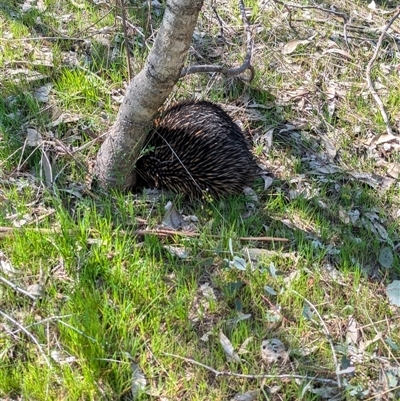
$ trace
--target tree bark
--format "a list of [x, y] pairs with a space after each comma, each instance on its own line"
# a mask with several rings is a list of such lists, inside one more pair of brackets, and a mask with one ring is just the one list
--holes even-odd
[[94, 170], [94, 176], [98, 184], [104, 188], [115, 188], [119, 190], [123, 190], [134, 186], [136, 182], [136, 175], [133, 168], [143, 146], [147, 129], [151, 124], [158, 110], [166, 100], [180, 76], [202, 4], [204, 0], [168, 0], [161, 25], [152, 49], [141, 72], [135, 76], [128, 87], [116, 119], [98, 153]]

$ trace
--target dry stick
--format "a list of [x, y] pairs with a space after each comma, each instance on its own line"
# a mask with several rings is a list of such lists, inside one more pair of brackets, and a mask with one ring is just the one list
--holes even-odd
[[[366, 313], [369, 321], [377, 335], [378, 335], [381, 337], [379, 338], [382, 343], [382, 344], [386, 349], [390, 357], [391, 358], [396, 361], [398, 367], [399, 365], [400, 367], [399, 358], [396, 358], [388, 344], [383, 339], [381, 335], [381, 333], [376, 327], [376, 323], [379, 323], [377, 322], [373, 322], [367, 310]], [[390, 330], [389, 326], [389, 322], [387, 322], [387, 316], [385, 320], [389, 330]]]
[[128, 69], [128, 82], [130, 82], [132, 78], [132, 72], [130, 60], [129, 49], [129, 44], [127, 31], [126, 16], [125, 8], [123, 0], [120, 0], [121, 12], [122, 23], [124, 35], [125, 42], [126, 58], [127, 65]]
[[389, 120], [383, 103], [375, 89], [371, 78], [371, 74], [372, 66], [375, 61], [377, 57], [383, 41], [383, 39], [387, 32], [389, 28], [400, 14], [400, 6], [394, 15], [390, 20], [383, 30], [380, 36], [373, 55], [368, 64], [366, 70], [366, 76], [368, 87], [373, 97], [379, 108], [381, 114], [386, 126], [386, 130], [389, 135], [393, 137], [393, 132], [390, 126]]
[[224, 35], [223, 22], [221, 18], [218, 13], [217, 8], [216, 10], [215, 0], [213, 0], [211, 3], [211, 7], [218, 21], [220, 28], [220, 34], [221, 38], [225, 41]]
[[344, 21], [343, 30], [343, 34], [346, 45], [350, 52], [352, 52], [351, 51], [348, 39], [348, 25], [350, 21], [351, 20], [346, 20]]
[[288, 24], [291, 29], [297, 34], [297, 30], [295, 28], [292, 24], [292, 11], [286, 4], [281, 1], [277, 0], [272, 0], [277, 4], [279, 4], [283, 6], [286, 10], [288, 14]]
[[250, 76], [247, 80], [249, 83], [253, 80], [255, 73], [254, 67], [251, 65], [251, 61], [253, 46], [253, 36], [248, 19], [246, 15], [245, 8], [243, 0], [239, 0], [239, 6], [243, 23], [245, 24], [246, 38], [246, 53], [245, 57], [241, 66], [237, 68], [227, 68], [222, 66], [210, 65], [196, 65], [181, 69], [181, 78], [187, 75], [195, 73], [204, 72], [211, 72], [220, 73], [226, 76], [233, 76], [238, 75], [247, 70], [251, 71], [250, 72]]
[[300, 379], [332, 384], [337, 384], [335, 380], [308, 376], [285, 374], [278, 375], [258, 374], [250, 375], [252, 374], [242, 374], [229, 371], [219, 371], [209, 366], [192, 359], [169, 353], [163, 352], [164, 355], [173, 357], [179, 359], [183, 360], [190, 363], [204, 368], [212, 372], [217, 376], [225, 376], [242, 378], [249, 379], [262, 379], [266, 378], [279, 379]]
[[[131, 232], [125, 230], [121, 230], [118, 232], [122, 234], [139, 235], [156, 235], [160, 237], [175, 236], [198, 237], [202, 234], [188, 231], [179, 231], [163, 229], [159, 230], [135, 230]], [[289, 242], [289, 239], [285, 238], [277, 237], [262, 236], [264, 237], [237, 237], [236, 239], [244, 241], [250, 241], [273, 242]], [[58, 234], [62, 231], [58, 228], [51, 229], [43, 228], [29, 228], [30, 230], [44, 234]], [[11, 227], [0, 227], [0, 238], [3, 238], [13, 234], [13, 232], [21, 228]], [[206, 237], [218, 239], [223, 238], [221, 235], [209, 235]]]
[[[94, 32], [84, 36], [83, 32], [78, 32], [76, 37], [70, 37], [66, 35], [63, 35], [59, 32], [53, 28], [51, 29], [56, 32], [58, 36], [47, 36], [33, 37], [14, 39], [5, 39], [0, 36], [0, 42], [27, 42], [31, 41], [52, 40], [60, 40], [81, 41], [92, 37], [97, 34], [98, 31], [94, 31]], [[102, 15], [103, 16], [89, 26], [85, 27], [85, 32], [89, 32], [90, 29], [103, 20], [113, 11], [112, 7], [106, 14]], [[103, 1], [103, 6], [105, 3]]]
[[[26, 326], [26, 330], [27, 329], [31, 327], [46, 323], [47, 323], [53, 320], [59, 320], [73, 316], [73, 314], [68, 314], [66, 315], [52, 316], [41, 320]], [[18, 334], [21, 330], [22, 329], [18, 329], [11, 332], [14, 335]]]
[[285, 3], [279, 0], [273, 0], [273, 1], [282, 5], [286, 7], [284, 8], [290, 7], [302, 9], [315, 9], [323, 12], [330, 13], [336, 15], [341, 18], [346, 22], [348, 18], [345, 13], [340, 12], [329, 9], [323, 8], [323, 7], [307, 5], [304, 6], [290, 3]]
[[[202, 234], [188, 231], [179, 231], [163, 229], [161, 230], [135, 230], [132, 234], [141, 235], [153, 234], [161, 236], [172, 236], [174, 235], [192, 237], [198, 237]], [[264, 236], [266, 237], [236, 237], [236, 239], [247, 241], [264, 241], [269, 242], [267, 241], [278, 242], [290, 242], [287, 238], [274, 237], [270, 237]], [[224, 237], [220, 235], [207, 235], [207, 237], [219, 239]]]
[[86, 334], [82, 331], [67, 323], [62, 320], [59, 320], [58, 322], [71, 329], [75, 331], [79, 334], [95, 343], [99, 344], [101, 346], [95, 338], [91, 337], [90, 336]]
[[5, 42], [9, 43], [16, 42], [27, 42], [32, 41], [51, 40], [69, 40], [82, 41], [83, 38], [63, 36], [56, 37], [52, 36], [45, 36], [41, 37], [22, 38], [18, 39], [5, 39], [0, 37], [0, 42]]
[[335, 369], [337, 377], [337, 383], [339, 388], [341, 388], [341, 383], [340, 376], [338, 373], [339, 370], [338, 367], [339, 366], [333, 343], [331, 339], [329, 331], [324, 321], [315, 306], [306, 298], [293, 289], [289, 290], [304, 300], [314, 312], [318, 317], [322, 325], [323, 330], [330, 345], [332, 351], [332, 355], [335, 366]]
[[17, 285], [8, 280], [2, 276], [0, 276], [0, 281], [10, 286], [13, 290], [22, 294], [30, 298], [31, 300], [36, 301], [37, 298], [33, 295], [28, 292]]
[[[0, 227], [0, 238], [3, 238], [13, 234], [13, 232], [25, 227], [19, 227], [21, 228], [15, 227], [6, 227], [2, 226], [4, 227]], [[50, 229], [44, 228], [30, 228], [30, 230], [43, 234], [61, 233], [59, 232], [61, 232], [59, 228]]]
[[[152, 8], [151, 0], [149, 0], [147, 1], [148, 7], [147, 19], [146, 24], [146, 34], [150, 31], [151, 21], [151, 6]], [[146, 38], [146, 36], [144, 41], [147, 42], [145, 41], [149, 38]]]
[[43, 356], [49, 368], [51, 368], [50, 362], [49, 361], [42, 347], [38, 341], [33, 335], [32, 333], [31, 333], [17, 321], [7, 314], [1, 310], [0, 311], [0, 315], [1, 315], [22, 330], [32, 341], [38, 348], [41, 353]]
[[385, 398], [381, 397], [386, 394], [392, 393], [393, 395], [396, 394], [395, 391], [400, 389], [400, 385], [393, 388], [388, 389], [380, 393], [374, 395], [364, 400], [366, 401], [370, 401], [374, 399], [378, 399], [380, 400]]
[[295, 30], [291, 24], [292, 20], [290, 7], [302, 9], [315, 9], [324, 12], [333, 14], [343, 19], [344, 23], [344, 35], [346, 39], [347, 37], [347, 28], [348, 18], [346, 14], [341, 12], [336, 11], [317, 6], [303, 6], [295, 4], [289, 3], [284, 3], [283, 1], [277, 0], [273, 0], [275, 3], [280, 4], [288, 11], [289, 17], [289, 26], [294, 30]]

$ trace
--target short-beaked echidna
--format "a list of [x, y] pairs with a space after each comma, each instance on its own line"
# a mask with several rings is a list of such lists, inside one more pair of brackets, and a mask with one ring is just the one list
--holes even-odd
[[149, 187], [161, 188], [188, 195], [193, 198], [200, 197], [206, 192], [217, 198], [229, 194], [240, 193], [244, 187], [252, 183], [257, 169], [255, 161], [243, 132], [225, 111], [217, 105], [206, 101], [183, 101], [168, 108], [155, 123], [149, 134], [146, 143], [148, 149], [136, 164], [136, 171]]

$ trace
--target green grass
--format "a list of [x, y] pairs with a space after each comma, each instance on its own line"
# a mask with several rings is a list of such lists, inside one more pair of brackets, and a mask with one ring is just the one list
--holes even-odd
[[[382, 117], [365, 84], [365, 69], [374, 49], [349, 26], [352, 37], [350, 50], [337, 32], [344, 31], [340, 21], [316, 9], [292, 8], [292, 30], [288, 23], [287, 11], [277, 3], [270, 7], [251, 0], [246, 2], [251, 20], [257, 27], [253, 59], [256, 75], [252, 84], [207, 74], [189, 75], [178, 83], [171, 97], [178, 100], [199, 93], [208, 100], [240, 107], [231, 111], [234, 119], [240, 119], [254, 137], [276, 125], [272, 147], [267, 154], [264, 142], [255, 144], [255, 154], [274, 176], [273, 185], [264, 192], [261, 178], [253, 184], [258, 196], [255, 213], [246, 219], [246, 197], [191, 202], [172, 196], [176, 209], [196, 218], [197, 237], [144, 235], [136, 230], [155, 229], [162, 221], [168, 196], [151, 203], [143, 195], [86, 191], [84, 186], [99, 145], [94, 140], [113, 124], [128, 76], [120, 22], [108, 7], [47, 0], [45, 9], [22, 12], [20, 1], [0, 7], [0, 227], [14, 227], [13, 235], [0, 233], [0, 276], [27, 292], [39, 283], [43, 294], [35, 301], [2, 280], [0, 286], [0, 398], [39, 400], [131, 400], [132, 363], [138, 364], [148, 384], [138, 399], [227, 400], [238, 394], [259, 389], [265, 399], [318, 400], [322, 397], [309, 391], [336, 386], [275, 377], [250, 379], [217, 375], [193, 362], [197, 361], [218, 371], [260, 375], [286, 374], [335, 380], [335, 359], [346, 362], [356, 353], [354, 374], [343, 375], [341, 394], [345, 400], [355, 400], [357, 391], [372, 399], [385, 391], [398, 399], [400, 378], [393, 373], [398, 367], [400, 340], [399, 309], [389, 304], [384, 288], [400, 275], [398, 181], [384, 191], [351, 176], [349, 172], [369, 172], [386, 179], [385, 167], [378, 161], [400, 162], [399, 151], [387, 145], [368, 149], [367, 140], [385, 131]], [[206, 3], [198, 23], [198, 31], [206, 33], [189, 54], [187, 64], [210, 63], [239, 66], [245, 54], [245, 39], [236, 2], [230, 2], [220, 11], [226, 43], [216, 40], [220, 30], [214, 13]], [[141, 32], [129, 31], [133, 72], [141, 70], [161, 17], [143, 6], [129, 7], [129, 21]], [[387, 89], [379, 92], [393, 123], [399, 119], [398, 60], [391, 56], [391, 41], [387, 41], [371, 75]], [[266, 366], [259, 352], [262, 340], [280, 338], [290, 354], [289, 364]], [[241, 362], [228, 362], [219, 340], [220, 330], [229, 338], [236, 352], [248, 340]], [[355, 6], [359, 16], [371, 14], [365, 2], [339, 1], [341, 10], [352, 15]], [[316, 38], [287, 56], [282, 54], [282, 46], [291, 40], [309, 38], [316, 32]], [[36, 148], [26, 145], [27, 128], [38, 130], [46, 142]], [[360, 335], [354, 346], [347, 344], [348, 326], [354, 317]], [[379, 264], [380, 251], [388, 246], [393, 252], [393, 263], [386, 269]], [[35, 98], [34, 91], [49, 82], [53, 85], [46, 103]], [[46, 188], [43, 154], [49, 158], [55, 183]], [[240, 237], [284, 236], [288, 243], [244, 239]], [[375, 14], [373, 20], [362, 21], [372, 28], [385, 26], [385, 15]], [[168, 246], [184, 248], [188, 256], [182, 259], [169, 253]], [[318, 168], [333, 164], [342, 169], [334, 174], [318, 173]], [[234, 256], [245, 262], [245, 271], [228, 266]], [[324, 140], [329, 140], [338, 152], [334, 159], [329, 158]], [[336, 47], [351, 53], [351, 59], [326, 51]], [[331, 116], [331, 87], [337, 88], [334, 112]], [[216, 46], [223, 46], [217, 58], [208, 55]], [[266, 252], [254, 259], [249, 256], [253, 249]], [[368, 31], [365, 35], [376, 43], [378, 34]], [[3, 269], [7, 261], [17, 270], [13, 273]], [[31, 79], [31, 73], [41, 73], [43, 77]], [[11, 71], [26, 68], [16, 77]], [[62, 123], [51, 124], [64, 115]], [[248, 108], [246, 101], [259, 107]]]

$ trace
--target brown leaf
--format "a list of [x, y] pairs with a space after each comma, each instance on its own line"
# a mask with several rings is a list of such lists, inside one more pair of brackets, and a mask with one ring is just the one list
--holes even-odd
[[286, 55], [294, 52], [298, 46], [302, 45], [306, 45], [311, 42], [309, 41], [311, 40], [299, 40], [295, 39], [297, 40], [293, 40], [285, 44], [282, 50], [282, 54]]

